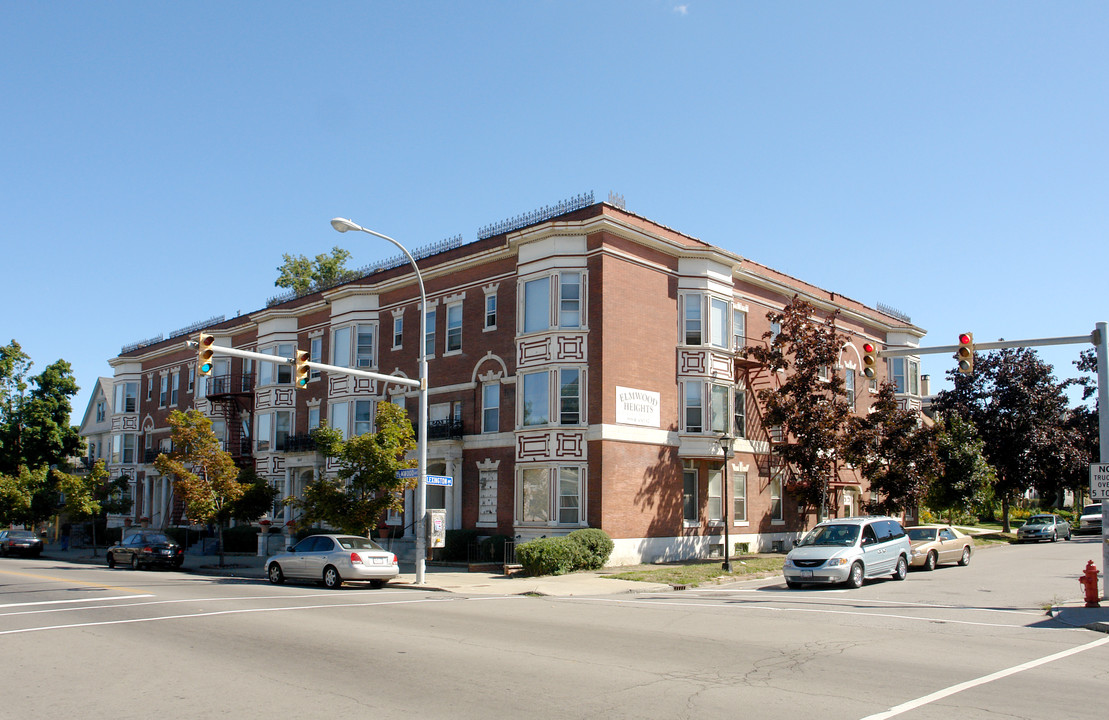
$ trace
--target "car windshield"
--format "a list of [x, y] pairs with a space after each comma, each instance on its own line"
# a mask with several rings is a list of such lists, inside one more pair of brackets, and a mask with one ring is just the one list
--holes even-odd
[[1042, 524], [1051, 524], [1053, 521], [1053, 517], [1049, 515], [1039, 515], [1030, 517], [1026, 523], [1027, 525]]
[[382, 550], [381, 546], [367, 538], [353, 536], [336, 538], [342, 548], [348, 550]]
[[1102, 511], [1101, 510], [1101, 504], [1095, 505], [1088, 505], [1083, 508], [1082, 514], [1087, 515], [1100, 515]]
[[859, 528], [855, 525], [820, 525], [803, 537], [797, 546], [852, 546], [856, 541], [859, 534]]
[[907, 530], [910, 541], [931, 541], [936, 539], [936, 534], [937, 530], [934, 528], [911, 528]]
[[167, 544], [172, 542], [170, 538], [163, 534], [146, 534], [144, 537], [144, 542], [148, 544]]

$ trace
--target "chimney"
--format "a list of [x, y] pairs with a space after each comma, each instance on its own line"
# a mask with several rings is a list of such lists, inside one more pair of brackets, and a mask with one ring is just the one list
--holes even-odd
[[930, 377], [927, 373], [921, 376], [921, 393], [922, 397], [928, 397], [931, 395], [930, 390]]

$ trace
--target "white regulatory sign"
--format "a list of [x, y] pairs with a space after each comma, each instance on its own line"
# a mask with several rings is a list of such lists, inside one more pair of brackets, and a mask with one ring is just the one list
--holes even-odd
[[1109, 463], [1090, 464], [1090, 494], [1091, 500], [1109, 500]]

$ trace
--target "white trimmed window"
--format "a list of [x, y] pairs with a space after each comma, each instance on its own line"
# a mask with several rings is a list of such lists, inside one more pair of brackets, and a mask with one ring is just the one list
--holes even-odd
[[431, 309], [426, 312], [426, 328], [424, 340], [424, 351], [426, 356], [430, 357], [434, 355], [435, 343], [435, 332], [436, 310]]
[[392, 346], [393, 350], [402, 348], [403, 338], [403, 316], [395, 316], [393, 322], [393, 337]]
[[494, 433], [499, 432], [499, 419], [500, 387], [500, 383], [489, 383], [482, 386], [482, 433]]
[[349, 410], [347, 402], [340, 402], [330, 405], [330, 411], [329, 426], [336, 429], [341, 432], [344, 438], [349, 437], [348, 424]]
[[293, 420], [293, 411], [275, 411], [274, 436], [274, 449], [278, 451], [286, 451], [288, 437], [292, 434]]
[[[525, 333], [546, 331], [555, 328], [578, 328], [583, 327], [582, 308], [586, 306], [585, 289], [585, 276], [583, 272], [566, 270], [547, 276], [525, 281], [520, 295], [522, 299], [521, 320], [521, 332]], [[552, 306], [558, 310], [552, 315]]]
[[703, 431], [703, 382], [690, 380], [684, 383], [683, 415], [685, 420], [685, 433], [699, 433]]
[[735, 393], [733, 419], [733, 430], [736, 437], [741, 438], [746, 438], [746, 392], [742, 390], [737, 389]]
[[262, 413], [257, 416], [256, 449], [260, 452], [269, 451], [271, 447], [271, 437], [273, 416], [272, 413]]
[[365, 400], [358, 400], [353, 402], [354, 410], [354, 421], [352, 437], [370, 433], [373, 431], [373, 415], [374, 405], [373, 401]]
[[497, 297], [496, 293], [490, 293], [485, 296], [485, 300], [484, 329], [488, 330], [495, 329], [497, 324]]
[[581, 272], [563, 272], [559, 273], [559, 328], [576, 328], [581, 326]]
[[524, 468], [518, 471], [516, 519], [519, 524], [541, 525], [580, 526], [584, 523], [584, 468], [577, 466], [545, 466]]
[[723, 518], [722, 514], [723, 504], [723, 483], [722, 479], [723, 473], [722, 466], [718, 467], [710, 467], [708, 472], [707, 495], [707, 504], [706, 508], [707, 518], [710, 522], [720, 522]]
[[526, 333], [546, 330], [550, 329], [550, 277], [543, 277], [524, 282], [523, 302], [524, 302], [522, 331]]
[[180, 371], [178, 370], [173, 373], [171, 377], [170, 398], [169, 398], [171, 406], [175, 406], [178, 404], [180, 384]]
[[460, 352], [462, 347], [462, 327], [463, 307], [461, 302], [450, 304], [446, 306], [446, 342], [445, 353], [451, 353]]
[[[314, 363], [322, 363], [322, 347], [323, 339], [321, 335], [310, 339], [309, 360]], [[321, 370], [314, 368], [310, 368], [310, 379], [315, 379], [321, 377]]]
[[733, 496], [733, 522], [747, 522], [747, 472], [729, 472], [729, 480], [731, 481]]
[[355, 337], [356, 338], [355, 351], [355, 367], [362, 368], [368, 368], [375, 367], [374, 356], [374, 325], [357, 325]]
[[340, 367], [350, 367], [351, 347], [351, 327], [341, 327], [334, 330], [332, 338], [332, 352], [330, 364]]
[[159, 407], [164, 407], [167, 405], [168, 393], [168, 383], [169, 379], [167, 375], [161, 375], [159, 383]]
[[584, 423], [583, 372], [580, 368], [573, 367], [539, 371], [521, 375], [521, 406], [519, 410], [522, 427], [553, 424], [558, 425], [580, 425]]
[[729, 432], [729, 403], [731, 390], [728, 386], [712, 384], [710, 388], [710, 432], [717, 434], [723, 434]]
[[782, 493], [783, 489], [782, 472], [780, 469], [775, 469], [769, 483], [769, 488], [771, 519], [779, 521], [783, 519], [783, 510]]
[[521, 383], [522, 389], [521, 396], [522, 400], [521, 425], [526, 426], [545, 425], [550, 422], [549, 375], [548, 371], [523, 374]]
[[746, 346], [746, 312], [740, 309], [736, 308], [733, 312], [732, 332], [733, 336], [733, 350], [740, 350]]
[[114, 390], [115, 398], [114, 413], [131, 413], [137, 411], [137, 404], [138, 382], [117, 383]]
[[698, 474], [695, 466], [691, 460], [685, 460], [683, 464], [683, 520], [686, 525], [695, 525], [699, 523], [698, 492]]

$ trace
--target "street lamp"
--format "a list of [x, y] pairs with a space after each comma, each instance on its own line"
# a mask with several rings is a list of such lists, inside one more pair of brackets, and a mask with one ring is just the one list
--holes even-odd
[[335, 218], [330, 221], [333, 228], [339, 232], [346, 232], [350, 230], [360, 231], [388, 241], [401, 250], [412, 266], [418, 285], [421, 300], [420, 317], [420, 332], [418, 341], [419, 353], [419, 388], [418, 469], [416, 513], [417, 519], [416, 546], [416, 584], [423, 584], [425, 580], [425, 564], [427, 528], [426, 505], [427, 427], [428, 401], [428, 372], [426, 348], [427, 297], [422, 276], [415, 260], [409, 251], [395, 239], [361, 226], [348, 219]]
[[730, 538], [729, 527], [730, 523], [729, 512], [729, 505], [733, 504], [728, 492], [727, 477], [727, 470], [728, 462], [735, 454], [733, 445], [735, 438], [724, 432], [718, 440], [724, 459], [722, 470], [722, 511], [724, 526], [724, 541], [722, 569], [730, 574], [733, 570], [731, 559]]

